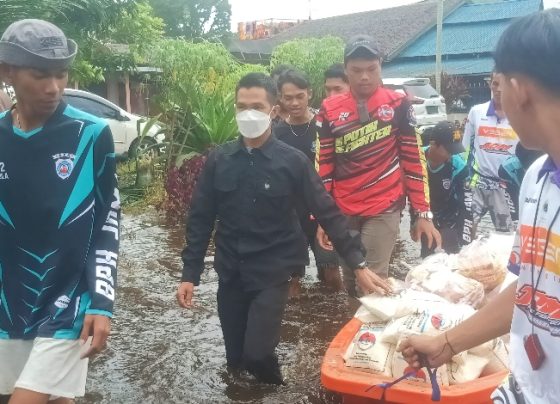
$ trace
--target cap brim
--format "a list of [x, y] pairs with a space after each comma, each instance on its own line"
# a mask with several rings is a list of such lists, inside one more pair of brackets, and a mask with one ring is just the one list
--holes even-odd
[[50, 58], [31, 52], [20, 45], [5, 41], [0, 41], [0, 63], [3, 63], [14, 66], [30, 68], [42, 70], [61, 69], [68, 68], [72, 63], [77, 53], [78, 46], [75, 41], [68, 39], [67, 40], [69, 55], [65, 57], [55, 58]]
[[451, 155], [460, 154], [466, 151], [464, 147], [461, 142], [452, 142], [452, 143], [445, 145], [445, 148]]

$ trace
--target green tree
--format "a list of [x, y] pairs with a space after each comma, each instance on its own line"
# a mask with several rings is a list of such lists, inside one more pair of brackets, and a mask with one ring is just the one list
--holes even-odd
[[96, 82], [103, 80], [102, 69], [91, 60], [91, 45], [101, 32], [105, 32], [120, 19], [122, 15], [137, 6], [133, 0], [6, 0], [0, 0], [0, 30], [3, 31], [10, 24], [20, 19], [31, 18], [45, 19], [52, 22], [61, 28], [69, 38], [74, 39], [78, 44], [78, 55], [71, 72], [72, 80], [77, 80], [82, 83]]
[[339, 63], [343, 61], [343, 55], [344, 43], [341, 38], [330, 36], [320, 38], [313, 38], [299, 39], [287, 42], [280, 45], [276, 48], [271, 56], [271, 68], [281, 64], [288, 64], [302, 70], [309, 76], [314, 92], [312, 102], [314, 106], [318, 106], [324, 97], [324, 71], [330, 66], [335, 63]]
[[[131, 0], [0, 0], [0, 30], [4, 30], [8, 25], [17, 20], [25, 18], [36, 18], [48, 20], [59, 26], [69, 38], [74, 39], [78, 44], [78, 55], [71, 72], [71, 80], [87, 86], [89, 83], [103, 81], [103, 71], [119, 69], [127, 70], [135, 66], [143, 57], [153, 43], [163, 36], [163, 21], [153, 15], [153, 11], [148, 3]], [[113, 53], [107, 44], [127, 44], [127, 53]]]
[[[149, 55], [149, 64], [162, 69], [160, 88], [162, 89], [159, 101], [160, 107], [164, 114], [164, 120], [171, 124], [173, 136], [172, 146], [169, 151], [174, 157], [193, 152], [202, 153], [237, 136], [237, 128], [235, 120], [234, 93], [235, 86], [240, 78], [251, 71], [266, 71], [265, 66], [245, 65], [237, 62], [223, 44], [204, 41], [196, 43], [178, 39], [165, 39], [158, 44]], [[174, 158], [168, 160], [173, 163]]]
[[[153, 15], [153, 11], [149, 3], [136, 3], [134, 7], [123, 12], [115, 22], [104, 30], [87, 38], [83, 45], [84, 59], [106, 72], [133, 70], [136, 65], [141, 64], [146, 61], [146, 56], [163, 37], [164, 24], [162, 19]], [[84, 80], [84, 73], [76, 78]]]
[[162, 18], [166, 25], [166, 35], [172, 37], [183, 37], [190, 40], [198, 40], [202, 39], [215, 40], [220, 39], [230, 32], [231, 7], [228, 0], [150, 0], [150, 3], [158, 16]]
[[4, 30], [8, 25], [20, 19], [29, 18], [36, 18], [48, 20], [61, 27], [69, 37], [79, 37], [103, 30], [115, 23], [123, 13], [135, 7], [136, 2], [132, 0], [0, 0], [0, 30]]

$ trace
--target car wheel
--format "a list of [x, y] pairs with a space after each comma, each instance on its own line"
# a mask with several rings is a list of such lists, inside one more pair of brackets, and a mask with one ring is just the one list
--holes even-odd
[[140, 154], [147, 153], [151, 155], [152, 157], [156, 157], [159, 153], [158, 148], [153, 146], [157, 143], [153, 138], [149, 137], [143, 137], [142, 139], [140, 138], [135, 139], [131, 144], [129, 148], [128, 154], [129, 158], [136, 158]]

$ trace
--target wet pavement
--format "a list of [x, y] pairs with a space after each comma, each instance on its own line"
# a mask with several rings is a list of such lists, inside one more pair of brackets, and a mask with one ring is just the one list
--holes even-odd
[[[319, 283], [313, 263], [307, 270], [301, 296], [291, 300], [286, 310], [278, 352], [288, 386], [278, 387], [258, 384], [247, 375], [234, 375], [227, 372], [225, 366], [225, 353], [216, 307], [217, 275], [212, 269], [212, 257], [207, 258], [207, 267], [199, 287], [195, 290], [196, 308], [192, 310], [179, 309], [175, 300], [175, 290], [180, 279], [181, 263], [179, 255], [184, 243], [184, 228], [175, 226], [169, 226], [155, 211], [138, 215], [123, 215], [116, 312], [108, 349], [91, 363], [85, 398], [77, 403], [341, 403], [337, 396], [324, 390], [320, 384], [320, 368], [323, 355], [329, 343], [343, 325], [351, 318], [358, 306], [357, 301], [348, 297], [343, 293], [334, 293]], [[406, 217], [401, 227], [401, 238], [396, 247], [394, 263], [403, 259], [412, 264], [418, 261], [419, 249], [410, 239]]]

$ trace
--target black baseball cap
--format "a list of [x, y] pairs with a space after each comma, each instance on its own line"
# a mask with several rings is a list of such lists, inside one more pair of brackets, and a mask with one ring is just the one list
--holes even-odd
[[371, 54], [375, 58], [381, 58], [381, 52], [377, 46], [374, 40], [371, 36], [361, 34], [351, 37], [347, 43], [344, 50], [344, 58], [345, 62], [356, 52], [361, 49], [366, 51]]
[[460, 133], [456, 129], [455, 125], [448, 121], [440, 121], [430, 132], [430, 140], [442, 145], [451, 155], [459, 154], [465, 152], [465, 149], [462, 144], [461, 139]]

